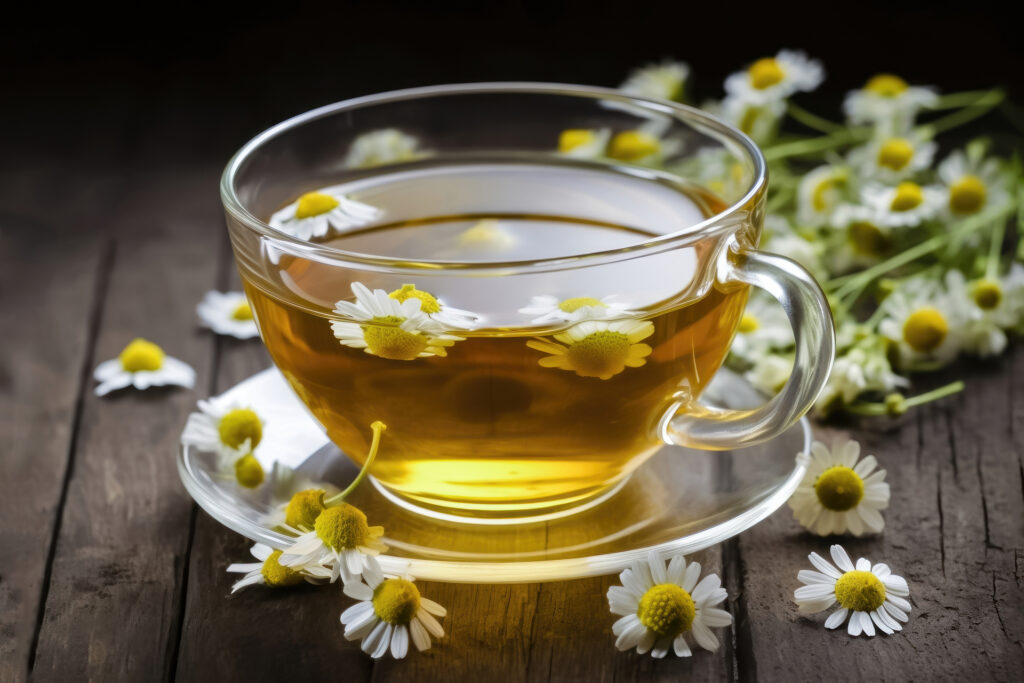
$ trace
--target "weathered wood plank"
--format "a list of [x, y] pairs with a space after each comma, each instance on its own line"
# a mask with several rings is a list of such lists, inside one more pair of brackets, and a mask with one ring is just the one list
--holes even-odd
[[[1024, 367], [1018, 360], [987, 365], [963, 365], [959, 373], [968, 373], [968, 392], [941, 404], [921, 407], [894, 429], [882, 432], [880, 422], [853, 432], [868, 453], [874, 453], [887, 471], [893, 494], [884, 532], [879, 537], [821, 539], [801, 531], [787, 508], [740, 537], [737, 544], [746, 624], [740, 624], [739, 680], [787, 681], [819, 678], [827, 673], [849, 680], [948, 680], [966, 676], [979, 680], [1013, 680], [1024, 667], [1020, 641], [1022, 629], [1019, 558], [1021, 554], [1021, 469], [1011, 436], [1013, 414]], [[805, 556], [813, 550], [826, 555], [830, 543], [841, 542], [851, 555], [887, 563], [909, 582], [914, 610], [902, 634], [852, 639], [842, 631], [826, 631], [822, 625], [824, 617], [800, 618], [792, 599], [798, 569], [810, 566]], [[1000, 509], [999, 529], [985, 519], [988, 506]]]
[[[39, 680], [158, 680], [167, 675], [176, 648], [184, 557], [189, 541], [192, 507], [176, 475], [173, 455], [184, 419], [194, 403], [195, 393], [183, 389], [156, 389], [140, 392], [128, 390], [100, 399], [87, 392], [44, 614], [33, 673]], [[196, 301], [215, 280], [219, 231], [210, 230], [204, 222], [217, 208], [217, 167], [205, 166], [187, 173], [147, 170], [142, 186], [111, 219], [117, 247], [94, 358], [89, 363], [113, 357], [137, 334], [162, 344], [168, 353], [196, 367], [201, 387], [210, 370], [213, 346], [208, 336], [188, 324]]]
[[119, 176], [99, 170], [89, 179], [77, 178], [51, 156], [23, 158], [0, 177], [0, 327], [3, 331], [4, 352], [0, 362], [0, 431], [6, 441], [0, 468], [0, 681], [22, 680], [27, 674], [56, 517], [62, 498], [63, 484], [73, 440], [96, 306], [105, 280], [102, 269], [109, 252], [95, 215], [112, 203]]

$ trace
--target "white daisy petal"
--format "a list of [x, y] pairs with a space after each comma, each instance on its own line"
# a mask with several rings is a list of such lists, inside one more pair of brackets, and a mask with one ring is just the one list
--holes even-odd
[[430, 648], [430, 641], [429, 634], [419, 620], [413, 619], [409, 625], [410, 635], [412, 640], [418, 651], [423, 651]]
[[830, 547], [830, 552], [833, 560], [839, 568], [845, 572], [854, 571], [855, 568], [846, 551], [839, 544], [835, 544]]
[[692, 655], [690, 648], [683, 634], [679, 634], [673, 642], [673, 647], [675, 654], [679, 657], [688, 657]]
[[837, 628], [844, 623], [849, 613], [849, 609], [842, 607], [829, 615], [824, 624], [825, 628], [829, 629], [833, 629]]
[[809, 556], [810, 562], [820, 571], [827, 576], [837, 579], [842, 575], [842, 572], [838, 571], [833, 565], [813, 551]]
[[391, 654], [396, 659], [401, 659], [405, 657], [408, 651], [409, 639], [409, 632], [405, 624], [397, 626], [392, 637], [391, 646]]

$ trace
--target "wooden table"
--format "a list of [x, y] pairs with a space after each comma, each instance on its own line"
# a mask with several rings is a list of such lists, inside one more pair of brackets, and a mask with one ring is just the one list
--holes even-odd
[[[894, 495], [883, 536], [844, 542], [852, 554], [887, 562], [910, 582], [914, 610], [903, 634], [856, 640], [798, 615], [791, 597], [809, 551], [827, 552], [829, 541], [803, 533], [785, 508], [752, 530], [696, 558], [723, 575], [735, 624], [718, 653], [660, 660], [615, 651], [605, 594], [615, 577], [510, 587], [425, 584], [425, 593], [449, 608], [445, 638], [424, 654], [412, 654], [404, 661], [372, 661], [344, 639], [338, 616], [347, 603], [337, 587], [247, 591], [229, 599], [228, 563], [247, 559], [248, 543], [198, 511], [179, 481], [173, 458], [181, 428], [197, 399], [223, 390], [269, 363], [260, 343], [217, 338], [195, 327], [194, 306], [208, 289], [237, 287], [217, 195], [218, 176], [228, 151], [257, 127], [236, 117], [197, 129], [172, 87], [167, 98], [150, 103], [147, 116], [111, 122], [86, 118], [81, 133], [42, 149], [26, 144], [4, 158], [0, 170], [0, 328], [3, 334], [0, 405], [3, 443], [0, 480], [0, 681], [102, 681], [413, 680], [417, 681], [802, 680], [1019, 680], [1024, 670], [1024, 427], [1024, 348], [1017, 347], [995, 362], [958, 367], [969, 388], [959, 397], [916, 410], [894, 425], [881, 420], [850, 430], [886, 467]], [[196, 390], [125, 391], [100, 400], [92, 394], [91, 370], [138, 334], [156, 341], [199, 371]]]

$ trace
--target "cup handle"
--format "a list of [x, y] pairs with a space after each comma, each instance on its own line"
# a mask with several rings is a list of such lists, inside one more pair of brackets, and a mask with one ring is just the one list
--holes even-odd
[[739, 248], [733, 243], [731, 251], [734, 258], [723, 257], [720, 262], [718, 277], [719, 283], [737, 282], [762, 288], [778, 300], [784, 308], [794, 332], [796, 350], [793, 369], [790, 377], [780, 392], [765, 404], [752, 410], [733, 410], [713, 408], [699, 404], [694, 399], [675, 402], [661, 421], [661, 436], [669, 443], [706, 450], [725, 450], [763, 442], [785, 431], [809, 410], [827, 381], [834, 357], [835, 345], [834, 327], [829, 306], [820, 287], [808, 272], [794, 261], [778, 255]]

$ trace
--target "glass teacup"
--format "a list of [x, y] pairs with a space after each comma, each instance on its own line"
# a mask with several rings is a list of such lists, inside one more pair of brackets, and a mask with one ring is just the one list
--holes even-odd
[[[763, 221], [766, 172], [763, 157], [750, 139], [701, 111], [603, 89], [541, 84], [477, 84], [423, 88], [365, 97], [314, 110], [271, 128], [244, 146], [226, 167], [221, 189], [235, 255], [264, 343], [288, 382], [335, 443], [358, 464], [367, 454], [373, 420], [388, 425], [371, 476], [388, 495], [417, 509], [495, 521], [565, 513], [606, 495], [666, 442], [716, 451], [762, 442], [782, 432], [807, 411], [825, 382], [833, 356], [833, 330], [827, 303], [813, 279], [791, 260], [756, 251]], [[782, 303], [794, 328], [796, 347], [793, 375], [778, 395], [753, 411], [717, 410], [698, 404], [699, 395], [723, 362], [743, 313], [750, 284], [764, 289]]]

